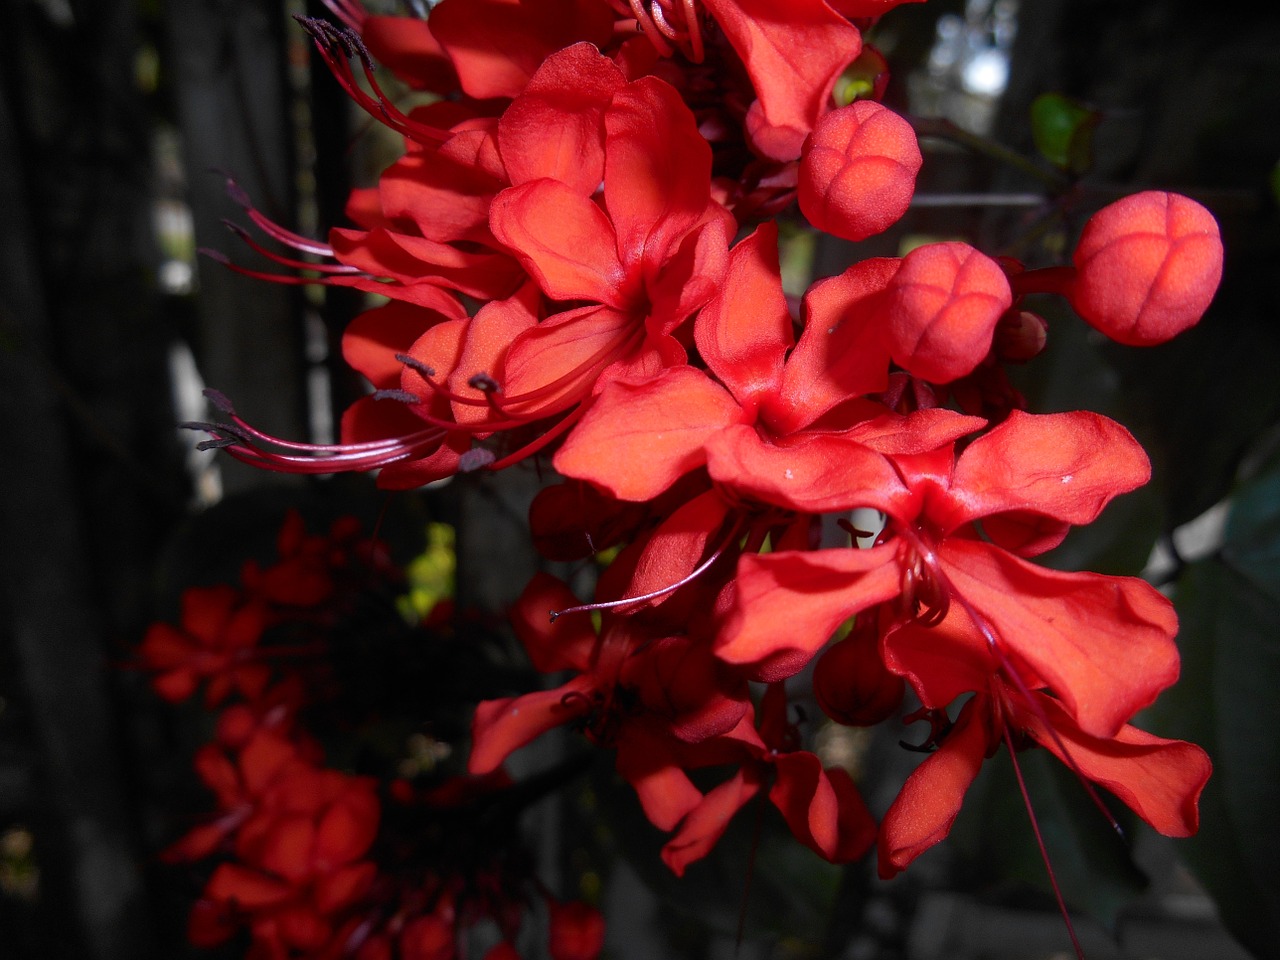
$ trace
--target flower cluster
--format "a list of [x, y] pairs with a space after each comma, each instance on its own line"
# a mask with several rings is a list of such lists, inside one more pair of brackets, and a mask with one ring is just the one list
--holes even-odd
[[[337, 520], [326, 535], [307, 535], [300, 513], [289, 512], [277, 540], [279, 560], [266, 568], [246, 561], [239, 583], [185, 589], [179, 624], [155, 622], [135, 650], [135, 660], [163, 699], [181, 704], [203, 687], [213, 737], [193, 755], [195, 773], [214, 801], [214, 808], [159, 853], [162, 862], [196, 868], [203, 879], [186, 924], [188, 938], [195, 947], [214, 947], [240, 937], [253, 960], [454, 960], [477, 927], [492, 928], [486, 960], [518, 960], [515, 944], [526, 916], [540, 904], [546, 912], [554, 960], [594, 960], [603, 944], [603, 921], [597, 910], [579, 901], [562, 902], [541, 883], [516, 828], [516, 814], [539, 795], [496, 768], [483, 777], [447, 770], [448, 741], [434, 741], [430, 761], [411, 770], [365, 757], [356, 773], [325, 758], [336, 729], [349, 732], [343, 753], [362, 755], [395, 724], [398, 706], [384, 688], [371, 698], [360, 697], [361, 685], [377, 687], [388, 655], [419, 690], [444, 659], [455, 658], [443, 600], [422, 620], [408, 619], [386, 602], [406, 581], [381, 544], [363, 536], [354, 517]], [[439, 702], [407, 713], [418, 726], [439, 731], [448, 726]]]
[[[557, 474], [530, 512], [532, 538], [549, 560], [577, 560], [616, 550], [588, 603], [546, 573], [529, 583], [511, 618], [534, 666], [563, 684], [481, 702], [475, 711], [470, 773], [490, 776], [514, 750], [565, 724], [610, 750], [652, 824], [671, 835], [660, 856], [677, 875], [712, 848], [745, 802], [765, 793], [801, 843], [835, 863], [875, 853], [887, 878], [946, 836], [985, 757], [1040, 745], [1171, 837], [1192, 834], [1210, 762], [1198, 747], [1145, 734], [1131, 723], [1179, 675], [1175, 616], [1167, 599], [1143, 579], [1057, 571], [1034, 561], [1150, 475], [1147, 454], [1123, 426], [1095, 412], [1031, 413], [1006, 371], [1038, 355], [1049, 332], [1031, 297], [1058, 294], [1083, 322], [1125, 346], [1162, 343], [1200, 320], [1220, 281], [1223, 250], [1214, 216], [1192, 199], [1143, 190], [1092, 213], [1066, 265], [1032, 266], [950, 239], [860, 261], [790, 297], [782, 284], [778, 237], [783, 223], [857, 242], [885, 231], [906, 213], [923, 160], [911, 122], [882, 103], [889, 65], [862, 35], [902, 0], [441, 0], [425, 20], [369, 15], [356, 0], [329, 0], [337, 22], [301, 20], [333, 72], [363, 109], [404, 137], [404, 155], [347, 204], [351, 223], [320, 243], [291, 235], [238, 198], [267, 237], [321, 259], [275, 261], [313, 271], [275, 279], [358, 288], [382, 298], [345, 331], [344, 357], [373, 387], [344, 414], [341, 444], [313, 447], [264, 435], [215, 394], [226, 422], [200, 425], [232, 457], [270, 469], [309, 473], [372, 470], [389, 490], [545, 457]], [[843, 725], [928, 720], [924, 759], [877, 825], [848, 772], [807, 751], [788, 702], [803, 671], [825, 715]], [[241, 648], [257, 614], [222, 607], [214, 648]], [[377, 63], [427, 98], [406, 112], [379, 85]], [[356, 870], [362, 850], [327, 862]], [[700, 770], [724, 773], [711, 789]], [[296, 867], [311, 882], [315, 858]]]

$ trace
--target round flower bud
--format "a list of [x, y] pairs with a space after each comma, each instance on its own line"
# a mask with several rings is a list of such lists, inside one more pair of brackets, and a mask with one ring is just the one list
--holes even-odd
[[1223, 249], [1217, 222], [1207, 209], [1185, 196], [1159, 191], [1144, 191], [1124, 198], [1099, 210], [1087, 222], [1072, 258], [1077, 274], [1067, 295], [1074, 309], [1085, 321], [1117, 342], [1140, 347], [1163, 342], [1197, 323], [1213, 298], [1221, 278]]
[[802, 151], [798, 185], [798, 203], [806, 218], [819, 230], [856, 242], [883, 231], [903, 216], [911, 199], [922, 159], [912, 126], [894, 112], [871, 100], [860, 100], [824, 115], [807, 140]]

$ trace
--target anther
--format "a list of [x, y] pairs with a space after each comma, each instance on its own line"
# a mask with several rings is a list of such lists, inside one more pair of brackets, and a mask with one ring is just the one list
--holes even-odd
[[394, 400], [411, 405], [417, 405], [424, 402], [421, 398], [409, 391], [401, 389], [378, 389], [372, 395], [373, 399], [378, 400]]
[[409, 355], [400, 353], [395, 353], [395, 358], [398, 362], [408, 367], [418, 373], [425, 379], [432, 379], [436, 374], [435, 370], [431, 367]]
[[484, 372], [479, 372], [470, 377], [467, 382], [469, 386], [473, 389], [487, 393], [502, 393], [501, 385], [492, 377], [488, 374]]

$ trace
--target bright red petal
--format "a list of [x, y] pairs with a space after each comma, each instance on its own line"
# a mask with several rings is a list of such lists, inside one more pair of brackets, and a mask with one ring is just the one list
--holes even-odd
[[699, 313], [695, 327], [695, 338], [701, 355], [710, 369], [744, 407], [756, 407], [762, 396], [779, 392], [786, 352], [794, 345], [793, 323], [784, 294], [780, 276], [777, 225], [768, 220], [732, 249], [726, 277], [717, 294]]
[[595, 192], [604, 175], [604, 112], [615, 93], [625, 85], [625, 79], [616, 65], [590, 44], [580, 43], [553, 54], [538, 69], [522, 94], [510, 104], [498, 124], [498, 143], [511, 185], [517, 185], [543, 177], [559, 180], [586, 197]]
[[495, 197], [490, 211], [490, 223], [495, 236], [515, 252], [521, 263], [552, 300], [588, 300], [621, 308], [628, 304], [619, 292], [626, 273], [617, 256], [614, 232], [608, 218], [599, 206], [570, 187], [556, 180], [542, 179], [504, 190]]
[[803, 140], [813, 128], [825, 108], [837, 75], [861, 52], [861, 35], [855, 26], [836, 13], [822, 0], [789, 0], [783, 12], [775, 0], [703, 0], [747, 68], [760, 104], [754, 145], [772, 159], [786, 161], [798, 158]]
[[730, 663], [750, 665], [755, 679], [773, 682], [795, 674], [809, 661], [849, 616], [899, 594], [901, 587], [895, 547], [888, 545], [867, 550], [839, 549], [743, 556], [739, 563], [736, 601], [716, 641], [715, 655]]
[[[1198, 800], [1212, 768], [1209, 758], [1198, 746], [1182, 741], [1162, 739], [1126, 724], [1113, 738], [1095, 738], [1083, 733], [1054, 699], [1040, 695], [1037, 700], [1044, 719], [1035, 711], [1024, 710], [1020, 721], [1035, 740], [1067, 763], [1073, 763], [1086, 778], [1099, 784], [1117, 796], [1160, 833], [1173, 837], [1187, 837], [1198, 830]], [[1045, 719], [1054, 732], [1046, 730]]]
[[1178, 624], [1171, 603], [1146, 581], [1134, 578], [1063, 572], [1039, 567], [987, 543], [951, 538], [937, 548], [944, 570], [954, 587], [993, 628], [998, 646], [1017, 661], [1027, 662], [1061, 700], [1087, 734], [1110, 738], [1139, 710], [1151, 704], [1159, 693], [1177, 679], [1180, 658], [1173, 640]]
[[888, 460], [871, 449], [837, 435], [805, 434], [774, 444], [762, 438], [754, 427], [738, 425], [720, 431], [706, 441], [707, 469], [713, 479], [749, 499], [804, 513], [821, 513], [860, 507], [872, 507], [885, 512], [900, 513], [899, 505], [911, 496]]
[[1150, 463], [1143, 449], [1123, 426], [1099, 414], [1084, 411], [1037, 415], [1015, 410], [1001, 423], [968, 445], [956, 462], [951, 486], [953, 495], [929, 511], [930, 518], [947, 532], [974, 520], [1006, 512], [1034, 513], [1072, 524], [1092, 523], [1112, 498], [1141, 486], [1150, 478]]
[[592, 482], [627, 501], [647, 501], [660, 494], [686, 473], [705, 462], [704, 445], [709, 437], [741, 417], [740, 409], [729, 393], [693, 366], [669, 368], [647, 383], [614, 382], [604, 388], [552, 460], [560, 474]]
[[696, 120], [675, 89], [653, 76], [633, 82], [616, 95], [604, 118], [607, 132], [604, 186], [605, 205], [617, 232], [617, 254], [629, 268], [641, 263], [660, 264], [703, 216], [710, 200], [711, 147], [698, 131]]
[[983, 712], [990, 707], [985, 698], [976, 698], [965, 705], [951, 730], [934, 753], [930, 754], [910, 775], [882, 821], [877, 845], [879, 874], [884, 879], [892, 878], [922, 853], [946, 837], [960, 809], [965, 793], [977, 775], [983, 761], [999, 742], [989, 729]]

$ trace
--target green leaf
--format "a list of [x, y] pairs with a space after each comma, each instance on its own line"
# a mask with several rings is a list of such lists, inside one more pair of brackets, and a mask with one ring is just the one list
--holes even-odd
[[1053, 92], [1039, 95], [1032, 103], [1030, 113], [1035, 146], [1046, 159], [1063, 170], [1082, 175], [1092, 166], [1092, 148], [1093, 134], [1101, 116], [1098, 112], [1073, 99]]
[[1217, 904], [1226, 929], [1260, 958], [1280, 958], [1280, 890], [1274, 881], [1276, 861], [1280, 860], [1280, 744], [1280, 699], [1275, 694], [1280, 685], [1280, 594], [1271, 594], [1218, 557], [1191, 564], [1178, 581], [1175, 599], [1181, 620], [1182, 676], [1149, 712], [1145, 726], [1160, 735], [1192, 740], [1208, 751], [1215, 767], [1201, 802], [1201, 826], [1197, 835], [1179, 843], [1177, 848]]

